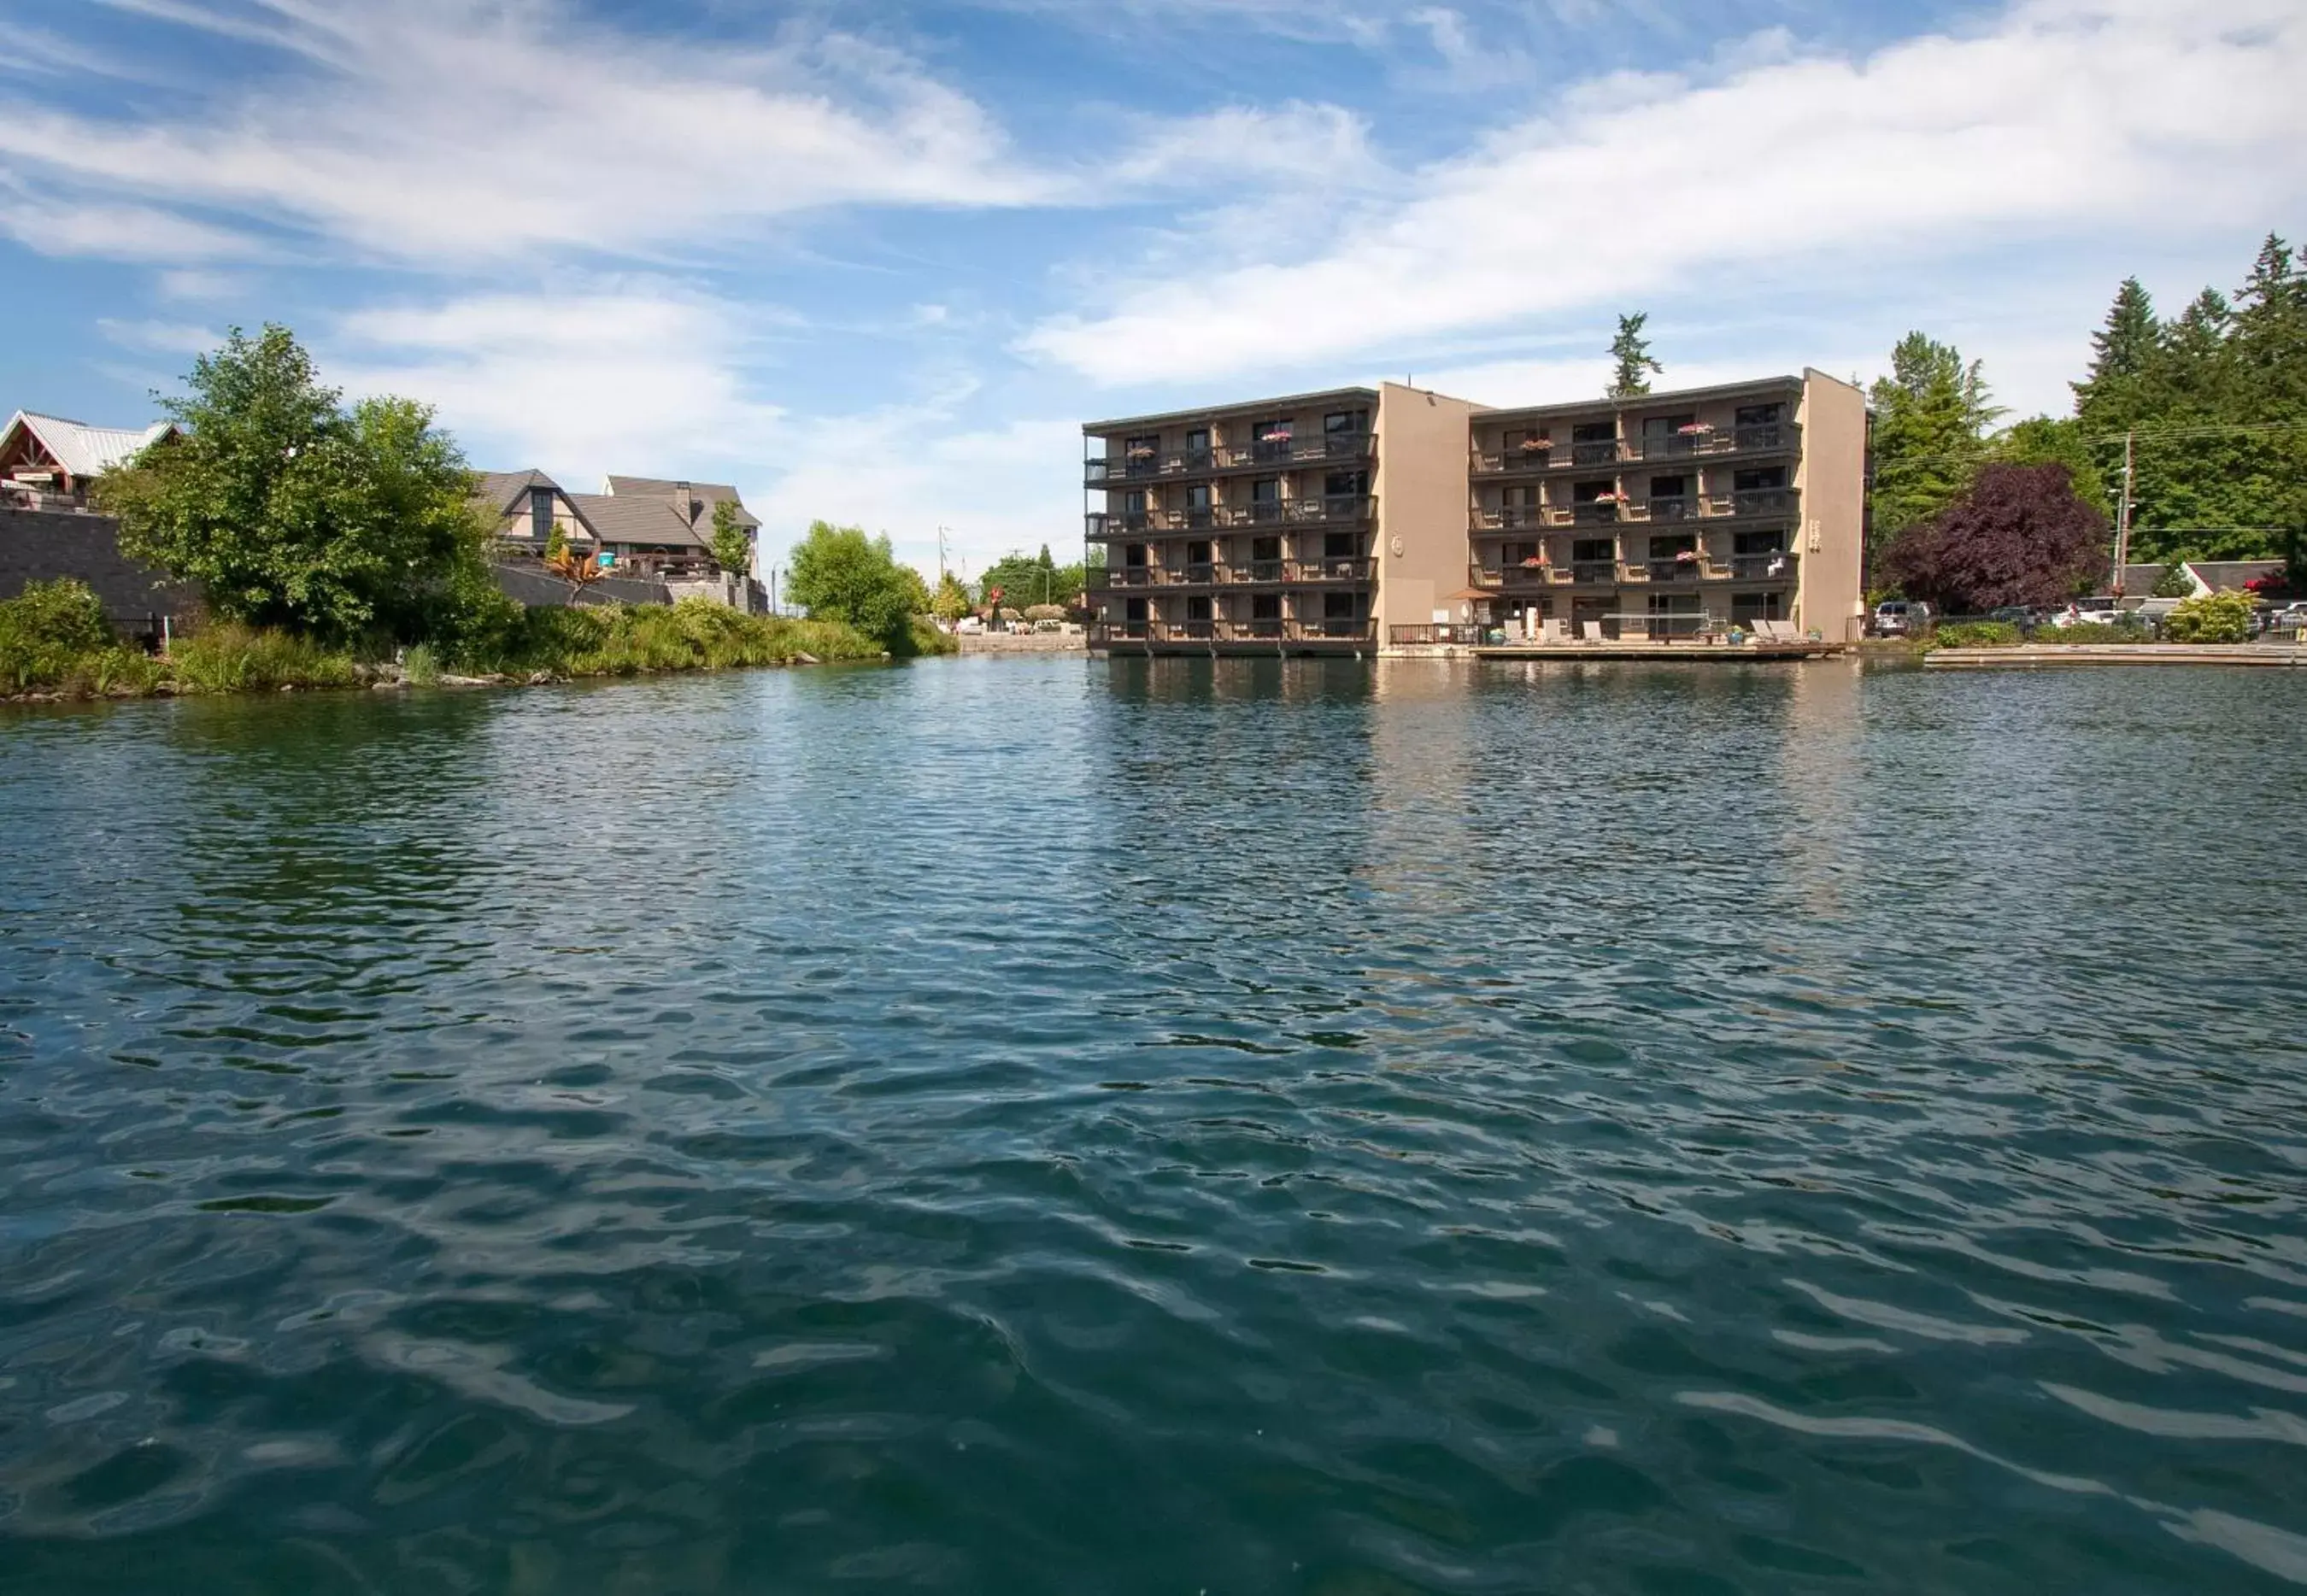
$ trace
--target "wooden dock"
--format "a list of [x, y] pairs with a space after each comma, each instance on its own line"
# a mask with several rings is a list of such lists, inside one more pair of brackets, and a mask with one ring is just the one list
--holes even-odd
[[[1739, 643], [1697, 641], [1611, 641], [1477, 645], [1431, 652], [1457, 654], [1487, 660], [1580, 662], [1584, 661], [1640, 661], [1706, 665], [1803, 661], [1836, 656], [1848, 652], [1848, 646], [1838, 643], [1751, 639]], [[1395, 653], [1426, 652], [1401, 649]]]
[[1933, 650], [1924, 658], [1926, 669], [1965, 670], [2127, 666], [2307, 667], [2307, 647], [2295, 644], [2145, 644], [2028, 645]]

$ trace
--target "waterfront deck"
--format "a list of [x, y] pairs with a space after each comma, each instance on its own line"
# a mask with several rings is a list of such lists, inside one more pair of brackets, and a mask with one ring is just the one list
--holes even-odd
[[1726, 664], [1798, 661], [1836, 656], [1848, 652], [1848, 645], [1824, 642], [1750, 639], [1736, 645], [1720, 641], [1621, 641], [1539, 643], [1396, 648], [1390, 654], [1415, 656], [1467, 656], [1487, 660], [1651, 661], [1697, 664]]
[[1935, 650], [1925, 656], [1925, 668], [1943, 670], [1975, 670], [2105, 666], [2307, 667], [2307, 646], [2297, 644], [2147, 644], [2029, 645]]

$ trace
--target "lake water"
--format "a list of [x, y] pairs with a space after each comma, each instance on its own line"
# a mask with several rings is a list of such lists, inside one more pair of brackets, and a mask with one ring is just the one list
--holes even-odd
[[1937, 677], [1855, 668], [1095, 661], [960, 660], [495, 693], [302, 696], [0, 715], [0, 1592], [2250, 1592], [2307, 1583], [2307, 674], [2118, 671]]

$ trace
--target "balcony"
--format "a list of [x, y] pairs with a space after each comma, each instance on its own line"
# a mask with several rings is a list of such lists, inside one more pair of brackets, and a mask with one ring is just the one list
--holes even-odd
[[1560, 507], [1529, 505], [1510, 505], [1501, 508], [1475, 510], [1471, 515], [1471, 529], [1476, 533], [1527, 530], [1571, 525], [1571, 512]]
[[1690, 584], [1697, 582], [1704, 573], [1702, 562], [1699, 559], [1682, 560], [1668, 558], [1650, 560], [1646, 564], [1647, 580], [1654, 584]]
[[1569, 567], [1571, 583], [1579, 586], [1607, 586], [1616, 584], [1620, 568], [1615, 560], [1608, 561], [1575, 561]]
[[1182, 479], [1239, 471], [1284, 471], [1367, 459], [1375, 454], [1376, 434], [1369, 432], [1351, 432], [1266, 440], [1193, 450], [1135, 452], [1120, 457], [1094, 458], [1084, 460], [1085, 485], [1094, 489], [1120, 482], [1137, 483]]
[[1732, 456], [1790, 452], [1799, 447], [1800, 427], [1782, 422], [1659, 437], [1554, 445], [1545, 450], [1504, 449], [1495, 453], [1474, 452], [1470, 470], [1477, 477], [1627, 463], [1659, 463], [1726, 459]]
[[1609, 525], [1617, 523], [1622, 517], [1619, 501], [1582, 501], [1572, 507], [1572, 524], [1581, 526]]
[[1175, 644], [1208, 644], [1229, 643], [1364, 645], [1375, 642], [1375, 622], [1366, 619], [1264, 619], [1246, 620], [1122, 621], [1094, 623], [1089, 628], [1088, 641], [1093, 648], [1119, 643]]
[[1770, 580], [1791, 582], [1797, 579], [1799, 556], [1787, 551], [1734, 555], [1730, 560], [1727, 575], [1731, 579], [1745, 581]]
[[1798, 495], [1794, 488], [1775, 488], [1737, 491], [1728, 497], [1728, 513], [1737, 519], [1792, 516], [1796, 511]]
[[1092, 593], [1219, 586], [1367, 583], [1373, 579], [1376, 562], [1359, 556], [1229, 563], [1217, 562], [1170, 566], [1150, 565], [1097, 568], [1086, 573], [1085, 588]]
[[1699, 512], [1698, 502], [1693, 496], [1654, 496], [1637, 511], [1637, 518], [1653, 524], [1669, 524], [1694, 519]]

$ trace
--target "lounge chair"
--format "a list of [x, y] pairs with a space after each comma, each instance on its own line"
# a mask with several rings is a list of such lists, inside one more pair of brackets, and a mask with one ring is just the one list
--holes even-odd
[[1548, 618], [1540, 622], [1539, 642], [1546, 644], [1566, 644], [1572, 640], [1568, 623], [1565, 620]]
[[1600, 643], [1606, 640], [1603, 635], [1601, 622], [1593, 621], [1578, 621], [1576, 624], [1579, 641], [1585, 643]]

